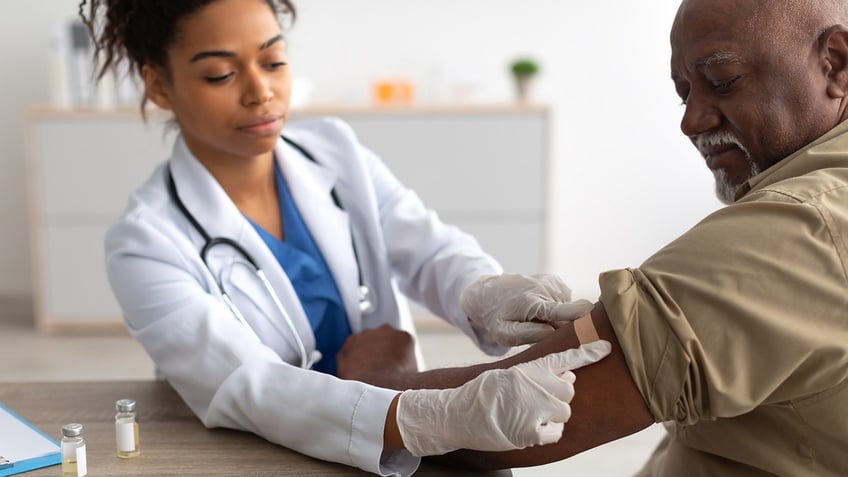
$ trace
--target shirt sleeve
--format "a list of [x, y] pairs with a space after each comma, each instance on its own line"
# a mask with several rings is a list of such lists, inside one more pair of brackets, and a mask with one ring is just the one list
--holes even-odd
[[846, 280], [844, 267], [831, 231], [818, 206], [773, 194], [760, 200], [736, 204], [718, 211], [653, 256], [637, 269], [611, 271], [600, 275], [601, 298], [624, 352], [633, 378], [656, 420], [691, 424], [701, 420], [738, 416], [764, 404], [777, 403], [822, 391], [845, 379], [846, 353]]
[[435, 210], [426, 206], [417, 193], [404, 185], [378, 155], [360, 143], [354, 138], [358, 155], [362, 160], [373, 190], [386, 253], [389, 259], [393, 276], [404, 295], [425, 306], [434, 314], [445, 319], [471, 338], [477, 347], [491, 355], [501, 355], [510, 348], [498, 344], [489, 336], [472, 326], [459, 304], [459, 298], [466, 286], [482, 275], [499, 274], [503, 272], [501, 265], [490, 255], [485, 252], [476, 238], [453, 225], [442, 222]]
[[[500, 264], [484, 251], [476, 239], [455, 226], [442, 222], [437, 213], [426, 206], [419, 196], [400, 181], [380, 157], [361, 143], [350, 126], [338, 118], [325, 118], [300, 124], [297, 130], [289, 130], [293, 137], [339, 176], [336, 184], [341, 197], [356, 197], [356, 201], [348, 201], [346, 211], [356, 222], [360, 233], [368, 231], [369, 242], [356, 240], [364, 248], [358, 251], [366, 264], [371, 262], [386, 269], [371, 275], [377, 290], [391, 291], [394, 285], [404, 295], [455, 326], [471, 338], [480, 349], [491, 355], [500, 355], [508, 350], [472, 326], [460, 307], [459, 297], [466, 286], [481, 275], [503, 273]], [[391, 279], [391, 284], [378, 282], [383, 278]]]
[[360, 154], [368, 168], [378, 202], [380, 221], [393, 273], [402, 292], [410, 298], [424, 305], [433, 313], [444, 318], [470, 337], [480, 349], [491, 355], [502, 355], [508, 348], [499, 345], [489, 337], [473, 327], [460, 307], [460, 295], [467, 285], [482, 275], [502, 273], [502, 268], [496, 260], [485, 252], [474, 237], [455, 226], [442, 222], [435, 211], [427, 207], [416, 193], [402, 184], [378, 156], [361, 145]]

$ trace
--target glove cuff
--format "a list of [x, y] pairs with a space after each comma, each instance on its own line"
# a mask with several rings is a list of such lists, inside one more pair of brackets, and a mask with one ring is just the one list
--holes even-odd
[[451, 433], [444, 424], [444, 419], [449, 413], [445, 405], [450, 399], [451, 389], [443, 390], [424, 390], [403, 391], [399, 397], [396, 418], [399, 431], [406, 449], [415, 456], [441, 455], [460, 448], [451, 444]]

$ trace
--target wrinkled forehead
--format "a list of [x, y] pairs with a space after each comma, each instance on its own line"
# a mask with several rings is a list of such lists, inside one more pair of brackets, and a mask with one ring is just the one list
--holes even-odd
[[684, 0], [679, 9], [672, 26], [670, 38], [672, 53], [672, 69], [686, 68], [691, 69], [695, 67], [707, 57], [733, 55], [741, 58], [752, 55], [764, 38], [758, 34], [757, 22], [764, 20], [762, 12], [758, 12], [756, 3], [749, 0]]

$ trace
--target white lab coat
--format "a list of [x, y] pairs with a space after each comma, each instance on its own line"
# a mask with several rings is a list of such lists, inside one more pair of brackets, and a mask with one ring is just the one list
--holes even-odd
[[[383, 475], [411, 475], [419, 461], [406, 452], [382, 453], [382, 437], [387, 409], [396, 392], [299, 368], [300, 356], [289, 334], [280, 336], [269, 320], [282, 320], [268, 293], [237, 251], [227, 245], [212, 247], [207, 261], [263, 343], [258, 344], [224, 304], [215, 280], [198, 255], [204, 241], [167, 193], [165, 164], [159, 166], [147, 183], [132, 195], [126, 214], [108, 232], [105, 243], [108, 278], [123, 311], [127, 327], [151, 356], [159, 374], [168, 380], [206, 427], [225, 427], [253, 432], [268, 440], [317, 458], [341, 463]], [[481, 274], [502, 272], [498, 264], [481, 250], [474, 238], [440, 222], [435, 213], [425, 208], [416, 194], [402, 185], [376, 155], [359, 144], [351, 129], [340, 120], [324, 119], [289, 125], [283, 133], [313, 155], [317, 165], [280, 139], [274, 150], [296, 205], [335, 279], [354, 333], [386, 323], [412, 331], [410, 322], [402, 322], [397, 289], [463, 330], [486, 352], [499, 353], [505, 350], [475, 335], [459, 307], [459, 295], [468, 283]], [[240, 243], [259, 263], [288, 312], [308, 352], [314, 350], [315, 338], [289, 279], [260, 237], [211, 175], [178, 137], [169, 163], [182, 202], [212, 237], [228, 237]], [[376, 292], [376, 311], [363, 317], [358, 309], [357, 268], [349, 233], [351, 221], [364, 278]], [[330, 193], [334, 187], [345, 210], [335, 206]]]

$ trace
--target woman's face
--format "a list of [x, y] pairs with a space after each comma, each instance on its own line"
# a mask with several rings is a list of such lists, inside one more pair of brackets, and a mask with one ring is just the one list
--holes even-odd
[[287, 118], [291, 86], [291, 79], [281, 29], [276, 16], [265, 0], [217, 0], [178, 23], [177, 41], [168, 51], [169, 74], [146, 67], [143, 73], [149, 98], [160, 107], [173, 111], [189, 149], [202, 161], [224, 161], [256, 158], [272, 152]]

